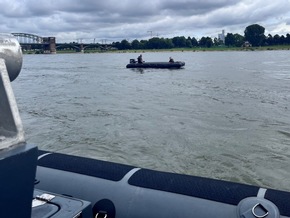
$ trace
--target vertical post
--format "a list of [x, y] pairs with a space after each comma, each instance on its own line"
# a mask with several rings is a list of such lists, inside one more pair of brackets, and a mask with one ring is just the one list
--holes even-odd
[[84, 53], [84, 47], [82, 42], [80, 45], [80, 52], [83, 53]]
[[56, 54], [56, 41], [55, 37], [49, 37], [49, 45], [50, 53], [52, 54]]
[[17, 40], [10, 35], [0, 35], [0, 179], [0, 200], [1, 204], [0, 217], [31, 217], [31, 208], [36, 170], [37, 160], [37, 146], [26, 145], [23, 128], [16, 102], [10, 82], [17, 77], [21, 69], [22, 63], [22, 55], [20, 46]]

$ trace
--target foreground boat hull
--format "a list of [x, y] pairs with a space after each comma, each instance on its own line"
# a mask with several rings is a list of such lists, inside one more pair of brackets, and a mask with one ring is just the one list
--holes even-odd
[[290, 217], [290, 205], [288, 204], [290, 197], [290, 193], [281, 191], [262, 189], [258, 187], [230, 182], [199, 177], [162, 172], [151, 170], [138, 168], [131, 166], [74, 156], [56, 153], [49, 153], [41, 150], [38, 162], [36, 179], [37, 181], [36, 188], [52, 192], [70, 196], [91, 202], [93, 207], [94, 215], [100, 212], [108, 213], [108, 217], [116, 217], [120, 218], [131, 217], [195, 217], [199, 218], [210, 217], [238, 217], [239, 204], [245, 199], [251, 199], [258, 203], [261, 198], [262, 203], [273, 202], [278, 208], [282, 217]]
[[171, 63], [169, 62], [153, 62], [135, 63], [130, 63], [126, 65], [126, 68], [160, 68], [177, 69], [182, 67], [186, 64], [183, 62], [178, 61], [176, 62]]

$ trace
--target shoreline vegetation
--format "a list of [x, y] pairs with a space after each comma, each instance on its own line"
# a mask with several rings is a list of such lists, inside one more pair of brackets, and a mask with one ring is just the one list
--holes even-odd
[[[234, 47], [220, 46], [208, 47], [210, 48], [202, 47], [185, 48], [163, 49], [138, 49], [118, 50], [114, 50], [116, 49], [110, 50], [111, 49], [106, 50], [102, 50], [98, 49], [94, 50], [86, 50], [82, 53], [108, 53], [106, 52], [113, 53], [136, 53], [157, 52], [200, 52], [221, 51], [265, 51], [286, 50], [290, 50], [290, 45], [276, 45], [274, 46], [270, 46], [248, 47]], [[77, 53], [81, 53], [74, 50], [60, 50], [56, 52], [58, 54]], [[23, 51], [23, 54], [41, 54], [36, 51], [32, 50], [27, 50], [29, 51]]]
[[110, 44], [88, 43], [78, 43], [74, 42], [66, 43], [61, 43], [57, 46], [55, 42], [49, 45], [49, 49], [40, 46], [26, 47], [31, 50], [25, 50], [23, 46], [23, 53], [29, 54], [56, 53], [103, 53], [103, 52], [120, 53], [165, 52], [179, 51], [184, 52], [184, 51], [189, 52], [222, 51], [254, 51], [277, 50], [290, 50], [290, 34], [282, 35], [280, 36], [277, 34], [273, 36], [271, 34], [265, 35], [265, 28], [256, 23], [251, 25], [247, 26], [244, 32], [244, 36], [238, 34], [228, 33], [225, 35], [224, 31], [215, 38], [208, 37], [203, 36], [199, 41], [194, 37], [176, 36], [172, 38], [166, 38], [152, 37], [147, 40], [138, 40], [136, 39], [131, 42], [125, 39], [120, 42], [114, 42]]
[[253, 51], [280, 50], [290, 50], [290, 45], [282, 45], [280, 46], [271, 46], [251, 47], [231, 47], [221, 46], [206, 48], [202, 47], [188, 48], [184, 48], [164, 49], [147, 49], [133, 50], [135, 49], [127, 50], [119, 50], [113, 52], [124, 53], [151, 52], [179, 52], [177, 51], [184, 52], [198, 52], [217, 51]]

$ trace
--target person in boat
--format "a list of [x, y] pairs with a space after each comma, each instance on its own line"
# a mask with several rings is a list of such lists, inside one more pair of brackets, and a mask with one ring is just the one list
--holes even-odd
[[174, 59], [171, 57], [169, 57], [169, 61], [170, 63], [174, 63]]
[[137, 59], [138, 61], [138, 63], [143, 63], [144, 62], [142, 56], [142, 54], [140, 54]]

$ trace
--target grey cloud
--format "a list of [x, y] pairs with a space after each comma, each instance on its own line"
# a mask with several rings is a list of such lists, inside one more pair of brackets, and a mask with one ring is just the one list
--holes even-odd
[[13, 32], [17, 31], [26, 32], [31, 32], [35, 34], [56, 35], [62, 40], [69, 36], [74, 37], [81, 36], [118, 39], [140, 39], [148, 37], [148, 30], [152, 31], [162, 37], [187, 34], [192, 36], [197, 35], [201, 35], [222, 29], [226, 29], [229, 31], [242, 27], [241, 32], [247, 25], [260, 22], [263, 25], [276, 22], [284, 23], [286, 29], [290, 29], [289, 25], [290, 7], [289, 0], [279, 0], [279, 2], [270, 0], [199, 0], [149, 0], [140, 2], [129, 0], [108, 0], [104, 1], [88, 0], [27, 0], [23, 1], [13, 0], [2, 0], [0, 3], [0, 26], [2, 30]]

